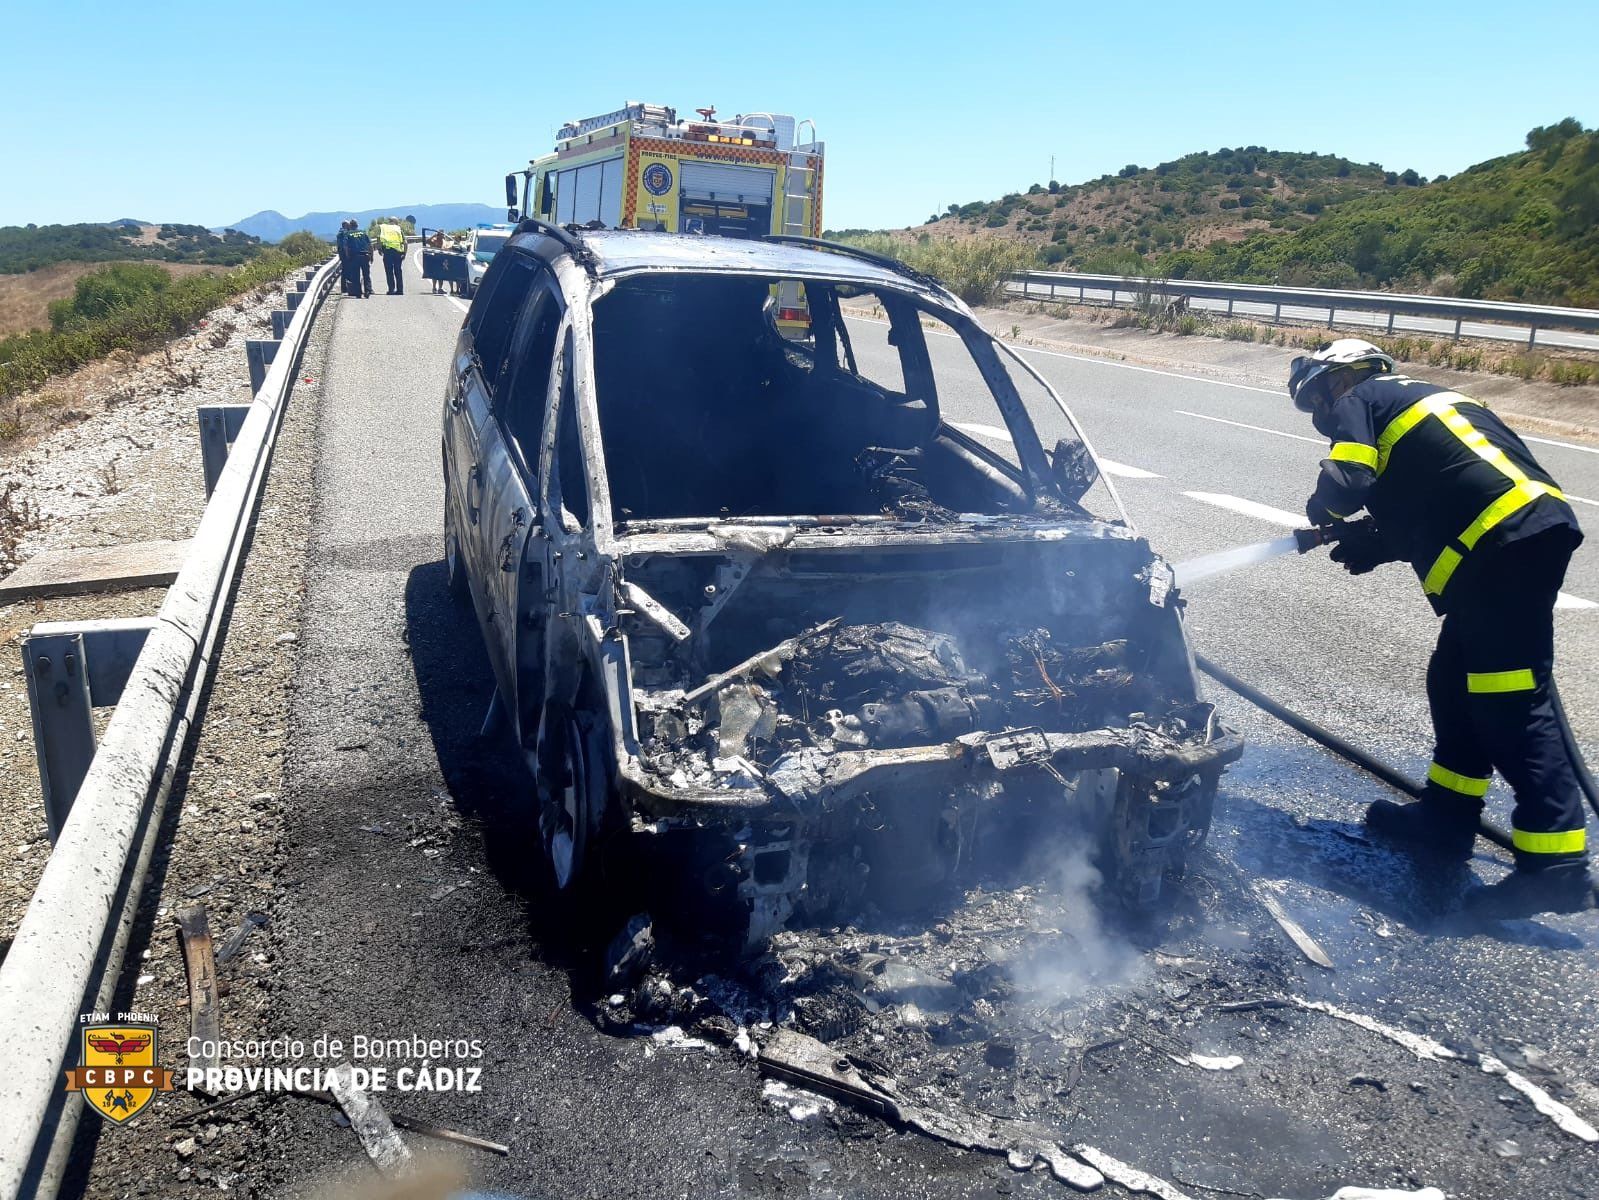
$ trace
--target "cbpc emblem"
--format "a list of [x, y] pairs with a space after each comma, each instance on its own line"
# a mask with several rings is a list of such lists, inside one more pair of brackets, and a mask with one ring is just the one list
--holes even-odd
[[82, 1029], [81, 1066], [66, 1071], [67, 1090], [82, 1091], [87, 1102], [103, 1116], [119, 1124], [126, 1122], [143, 1110], [159, 1091], [173, 1088], [173, 1071], [157, 1067], [158, 1029], [154, 1024], [97, 1024]]
[[662, 163], [654, 162], [645, 167], [641, 177], [643, 185], [650, 194], [658, 196], [665, 195], [671, 188], [673, 180], [671, 169]]

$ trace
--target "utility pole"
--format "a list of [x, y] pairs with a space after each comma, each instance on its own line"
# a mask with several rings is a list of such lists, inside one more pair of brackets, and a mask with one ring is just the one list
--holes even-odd
[[1055, 156], [1052, 154], [1050, 158], [1050, 168], [1047, 182], [1053, 182], [1055, 179]]

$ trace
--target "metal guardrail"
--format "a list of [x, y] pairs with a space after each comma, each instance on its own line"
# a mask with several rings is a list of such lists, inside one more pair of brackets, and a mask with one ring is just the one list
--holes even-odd
[[66, 1093], [61, 1072], [76, 1061], [80, 1012], [114, 1010], [121, 964], [174, 776], [217, 652], [217, 639], [257, 508], [293, 378], [316, 311], [338, 267], [335, 259], [317, 269], [302, 293], [291, 278], [283, 344], [273, 356], [202, 516], [187, 559], [151, 625], [112, 717], [74, 799], [37, 887], [0, 969], [0, 1027], [6, 1031], [7, 1067], [0, 1075], [0, 1198], [52, 1194], [59, 1185], [83, 1106], [81, 1093]]
[[1229, 315], [1240, 302], [1274, 307], [1273, 321], [1281, 321], [1284, 307], [1327, 311], [1327, 324], [1331, 328], [1339, 311], [1387, 313], [1387, 332], [1393, 333], [1395, 316], [1416, 316], [1455, 321], [1454, 338], [1459, 339], [1464, 321], [1512, 325], [1528, 329], [1528, 346], [1535, 346], [1538, 330], [1568, 330], [1599, 334], [1599, 310], [1400, 294], [1242, 284], [1183, 279], [1160, 279], [1063, 272], [1032, 271], [1016, 273], [1010, 277], [1024, 298], [1061, 300], [1075, 291], [1078, 302], [1090, 299], [1088, 292], [1109, 292], [1113, 305], [1124, 294], [1130, 303], [1135, 297], [1150, 295], [1226, 301]]

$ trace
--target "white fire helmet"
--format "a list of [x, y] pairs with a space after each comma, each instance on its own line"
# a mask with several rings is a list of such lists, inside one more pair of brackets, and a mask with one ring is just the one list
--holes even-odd
[[1308, 413], [1314, 411], [1317, 402], [1325, 394], [1316, 381], [1323, 381], [1331, 373], [1345, 368], [1365, 366], [1365, 370], [1380, 373], [1392, 371], [1395, 360], [1376, 346], [1359, 338], [1344, 338], [1336, 340], [1309, 356], [1298, 356], [1292, 363], [1288, 387], [1289, 393], [1297, 408]]

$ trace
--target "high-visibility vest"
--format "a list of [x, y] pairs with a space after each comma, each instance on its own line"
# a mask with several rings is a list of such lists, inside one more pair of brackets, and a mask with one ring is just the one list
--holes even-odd
[[404, 251], [404, 235], [401, 227], [393, 224], [379, 224], [378, 229], [378, 237], [381, 247], [386, 250], [395, 250]]

